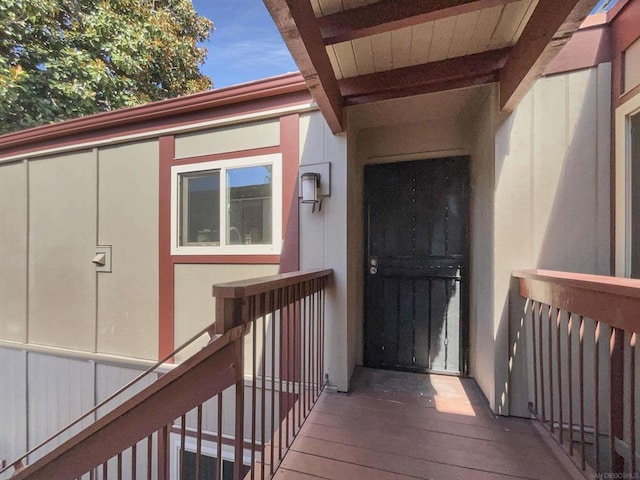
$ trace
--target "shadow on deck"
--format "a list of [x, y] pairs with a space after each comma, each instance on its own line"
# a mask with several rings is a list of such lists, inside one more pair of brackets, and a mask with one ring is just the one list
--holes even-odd
[[357, 368], [352, 383], [352, 392], [348, 395], [324, 393], [318, 401], [284, 459], [276, 475], [276, 479], [391, 479], [414, 478], [450, 479], [549, 479], [584, 478], [570, 465], [564, 465], [552, 451], [529, 420], [496, 416], [491, 412], [474, 380], [440, 375], [426, 375]]

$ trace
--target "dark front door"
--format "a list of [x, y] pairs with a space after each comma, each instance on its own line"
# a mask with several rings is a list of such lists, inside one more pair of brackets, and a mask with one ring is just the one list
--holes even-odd
[[468, 273], [469, 157], [449, 158], [367, 166], [365, 170], [365, 238], [367, 243], [365, 255], [365, 365], [372, 367], [387, 367], [421, 371], [466, 374]]

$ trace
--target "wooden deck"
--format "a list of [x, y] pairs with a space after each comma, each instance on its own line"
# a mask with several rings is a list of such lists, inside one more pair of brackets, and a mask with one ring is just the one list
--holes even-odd
[[348, 395], [326, 393], [321, 396], [277, 472], [275, 479], [399, 479], [410, 478], [483, 480], [490, 479], [559, 479], [576, 478], [577, 471], [559, 461], [529, 420], [497, 417], [491, 413], [474, 380], [447, 376], [424, 375], [359, 368], [356, 372], [352, 393]]

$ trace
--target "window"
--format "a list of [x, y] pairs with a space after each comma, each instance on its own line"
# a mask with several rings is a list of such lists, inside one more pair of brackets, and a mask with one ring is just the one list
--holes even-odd
[[267, 155], [241, 159], [208, 162], [172, 167], [172, 192], [173, 204], [172, 213], [172, 254], [278, 254], [280, 249], [281, 215], [281, 155]]

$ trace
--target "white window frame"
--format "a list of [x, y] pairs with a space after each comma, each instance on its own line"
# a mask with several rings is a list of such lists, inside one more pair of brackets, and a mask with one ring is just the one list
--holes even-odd
[[615, 250], [616, 254], [615, 269], [615, 276], [627, 277], [631, 276], [631, 248], [632, 244], [631, 233], [631, 187], [631, 117], [640, 113], [640, 95], [637, 95], [616, 109], [615, 116], [615, 149], [616, 153], [615, 164], [615, 200], [616, 204], [615, 213], [615, 233], [616, 243]]
[[[171, 255], [277, 255], [281, 253], [282, 241], [282, 154], [269, 154], [233, 159], [221, 160], [171, 166]], [[227, 175], [222, 173], [229, 169], [248, 167], [260, 165], [272, 165], [272, 243], [263, 245], [257, 244], [226, 245], [226, 227], [227, 215], [223, 211], [226, 205]], [[180, 177], [184, 174], [203, 172], [212, 170], [221, 170], [220, 180], [221, 202], [220, 237], [221, 245], [180, 245], [181, 200], [180, 195]]]

